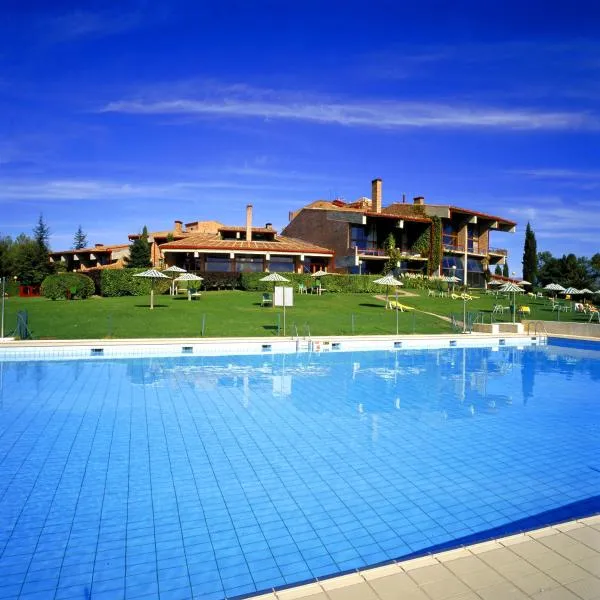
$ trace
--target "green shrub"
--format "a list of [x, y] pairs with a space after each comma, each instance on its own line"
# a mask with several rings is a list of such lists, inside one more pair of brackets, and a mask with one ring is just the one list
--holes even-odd
[[86, 299], [94, 293], [94, 284], [92, 280], [85, 275], [78, 273], [57, 273], [59, 274], [50, 275], [45, 278], [41, 286], [41, 294], [46, 297], [53, 300], [73, 298]]
[[[374, 280], [380, 278], [382, 275], [362, 275], [331, 274], [320, 277], [321, 286], [331, 292], [360, 293], [380, 293], [384, 290], [383, 286], [373, 283]], [[240, 279], [240, 285], [241, 289], [249, 291], [272, 291], [274, 284], [273, 282], [263, 282], [259, 280], [265, 276], [265, 273], [242, 273]], [[297, 289], [298, 284], [302, 283], [308, 287], [310, 287], [316, 284], [316, 279], [309, 274], [285, 273], [280, 274], [290, 281], [287, 283]]]
[[[213, 272], [209, 271], [201, 274], [203, 279], [201, 287], [206, 290], [217, 289], [217, 290], [224, 289], [235, 289], [240, 288], [240, 279], [241, 273], [231, 272]], [[200, 287], [197, 284], [196, 287]]]
[[[149, 295], [152, 287], [152, 280], [144, 277], [134, 277], [135, 274], [147, 270], [142, 268], [129, 268], [125, 269], [106, 269], [102, 271], [101, 280], [102, 295], [110, 297], [119, 296], [140, 296]], [[172, 281], [170, 278], [155, 280], [154, 287], [155, 293], [160, 294], [165, 293], [169, 288]]]

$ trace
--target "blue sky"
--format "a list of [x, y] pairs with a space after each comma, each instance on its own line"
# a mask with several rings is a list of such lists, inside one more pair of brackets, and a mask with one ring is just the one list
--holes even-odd
[[383, 178], [384, 204], [422, 194], [430, 203], [449, 203], [509, 218], [520, 223], [517, 235], [495, 234], [491, 244], [511, 250], [510, 269], [520, 272], [524, 227], [530, 219], [541, 250], [590, 256], [600, 250], [600, 6], [593, 2], [406, 2], [226, 2], [121, 3], [16, 2], [4, 2], [0, 31], [0, 235], [30, 232], [41, 212], [51, 229], [52, 249], [69, 249], [79, 223], [91, 242], [119, 243], [146, 224], [151, 230], [168, 228], [174, 220], [216, 219], [229, 224], [243, 224], [246, 204], [253, 203], [256, 225], [271, 222], [279, 229], [287, 223], [288, 212], [318, 198], [369, 196], [371, 178]]

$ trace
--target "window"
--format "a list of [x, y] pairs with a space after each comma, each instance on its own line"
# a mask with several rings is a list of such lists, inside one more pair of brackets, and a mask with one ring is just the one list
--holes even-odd
[[[442, 260], [442, 274], [445, 276], [456, 276], [460, 281], [464, 281], [464, 272], [463, 261], [461, 257], [455, 256], [444, 256]], [[456, 269], [452, 268], [456, 265]]]
[[236, 256], [235, 263], [237, 272], [262, 272], [264, 269], [264, 264], [262, 256], [255, 257], [249, 256]]
[[206, 271], [228, 272], [232, 270], [232, 262], [227, 255], [215, 255], [211, 256], [206, 256]]
[[294, 272], [294, 257], [290, 256], [275, 256], [271, 255], [271, 258], [269, 263], [269, 272]]
[[479, 224], [468, 224], [467, 229], [467, 247], [469, 252], [479, 252]]
[[458, 245], [457, 240], [457, 234], [452, 223], [446, 221], [443, 225], [442, 236], [443, 246], [451, 247], [455, 247]]
[[353, 225], [351, 228], [350, 237], [351, 235], [350, 246], [360, 249], [372, 249], [376, 247], [376, 245], [373, 234], [366, 227]]

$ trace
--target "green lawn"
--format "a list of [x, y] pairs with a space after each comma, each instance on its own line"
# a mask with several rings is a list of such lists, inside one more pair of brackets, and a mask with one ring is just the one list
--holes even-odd
[[[31, 330], [35, 339], [135, 338], [140, 337], [197, 337], [201, 335], [203, 318], [205, 319], [205, 337], [243, 336], [276, 336], [278, 323], [283, 326], [282, 308], [260, 307], [261, 293], [236, 291], [203, 292], [201, 299], [190, 302], [182, 297], [159, 296], [155, 300], [155, 309], [150, 311], [148, 297], [97, 298], [71, 301], [51, 301], [44, 298], [8, 298], [6, 304], [5, 335], [14, 330], [17, 310], [27, 310]], [[384, 309], [384, 302], [369, 294], [334, 294], [318, 296], [296, 294], [294, 298], [295, 306], [287, 309], [287, 335], [295, 335], [297, 326], [299, 334], [324, 335], [380, 334], [395, 334], [396, 315], [394, 311]], [[401, 297], [400, 302], [419, 310], [399, 314], [399, 332], [404, 334], [417, 333], [448, 333], [452, 331], [450, 323], [421, 311], [462, 319], [463, 300], [427, 297], [427, 291], [422, 291], [418, 297]], [[483, 296], [466, 303], [469, 312], [483, 312], [485, 321], [489, 323], [494, 302], [510, 305], [509, 299]], [[532, 309], [531, 319], [556, 320], [557, 316], [546, 300], [522, 299], [517, 304], [527, 303]], [[588, 321], [584, 315], [561, 312], [560, 319]], [[512, 320], [508, 311], [501, 320]]]

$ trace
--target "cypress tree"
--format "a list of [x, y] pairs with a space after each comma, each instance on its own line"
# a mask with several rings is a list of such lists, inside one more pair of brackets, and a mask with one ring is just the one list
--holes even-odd
[[494, 271], [495, 275], [497, 275], [501, 276], [502, 274], [502, 267], [499, 265], [501, 264], [497, 264]]
[[510, 273], [508, 264], [506, 261], [505, 264], [503, 266], [503, 270], [502, 274], [503, 276], [508, 278]]
[[522, 263], [523, 267], [523, 278], [533, 284], [536, 284], [538, 271], [537, 250], [535, 235], [528, 221], [525, 234], [523, 259]]

